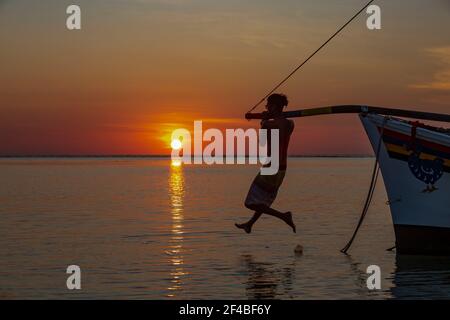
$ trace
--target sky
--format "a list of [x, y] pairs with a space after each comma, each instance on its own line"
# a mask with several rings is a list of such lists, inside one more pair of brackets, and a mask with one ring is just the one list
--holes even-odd
[[[205, 128], [258, 128], [259, 122], [244, 120], [244, 113], [357, 11], [366, 0], [229, 0], [225, 1], [207, 0], [0, 0], [0, 155], [170, 154], [170, 135], [175, 128], [193, 129], [193, 120], [202, 120]], [[450, 0], [375, 0], [381, 9], [382, 30], [366, 29], [367, 14], [363, 14], [330, 43], [279, 90], [289, 96], [289, 110], [328, 105], [359, 104], [450, 113]], [[291, 155], [330, 155], [343, 154], [364, 155], [372, 153], [368, 140], [356, 115], [337, 115], [298, 119], [289, 151]], [[82, 14], [82, 30], [66, 30], [66, 7], [71, 4], [80, 5]]]

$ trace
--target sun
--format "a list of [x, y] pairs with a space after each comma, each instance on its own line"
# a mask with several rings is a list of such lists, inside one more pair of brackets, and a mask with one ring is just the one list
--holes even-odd
[[178, 150], [182, 147], [182, 143], [179, 139], [175, 139], [171, 141], [171, 148], [174, 150]]

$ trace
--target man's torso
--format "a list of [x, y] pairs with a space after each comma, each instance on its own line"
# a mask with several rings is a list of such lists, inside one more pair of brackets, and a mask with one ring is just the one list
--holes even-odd
[[[267, 120], [262, 123], [262, 128], [270, 130], [273, 129], [279, 129], [279, 170], [286, 170], [287, 164], [287, 153], [291, 135], [293, 131], [294, 127], [294, 121], [284, 118], [277, 118], [272, 120]], [[271, 157], [271, 152], [270, 148], [271, 144], [270, 138], [271, 136], [270, 132], [268, 132], [268, 153]], [[271, 166], [269, 164], [265, 166]]]

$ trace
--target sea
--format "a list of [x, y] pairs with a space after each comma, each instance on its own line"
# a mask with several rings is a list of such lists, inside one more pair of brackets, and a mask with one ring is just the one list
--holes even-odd
[[[264, 214], [248, 235], [233, 224], [248, 220], [252, 214], [243, 204], [249, 187], [258, 170], [257, 165], [190, 165], [174, 163], [168, 158], [136, 157], [89, 157], [85, 158], [0, 158], [0, 299], [325, 299], [448, 299], [450, 295], [450, 260], [445, 258], [396, 255], [395, 241], [391, 215], [382, 178], [378, 181], [370, 208], [348, 254], [339, 252], [350, 239], [359, 219], [369, 188], [374, 158], [301, 157], [289, 158], [286, 176], [273, 207], [281, 211], [291, 211], [298, 229], [295, 234], [282, 220]], [[79, 266], [80, 290], [68, 290], [68, 266]], [[374, 266], [379, 268], [380, 289], [368, 287]]]

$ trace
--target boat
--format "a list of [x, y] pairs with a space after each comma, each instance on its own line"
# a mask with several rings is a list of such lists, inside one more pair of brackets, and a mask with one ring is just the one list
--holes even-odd
[[[450, 115], [390, 108], [354, 105], [343, 105], [284, 112], [285, 117], [301, 117], [331, 114], [356, 113], [360, 119], [376, 155], [387, 193], [396, 240], [396, 250], [397, 254], [428, 255], [445, 255], [450, 256], [450, 130], [423, 123], [417, 120], [428, 120], [446, 122], [450, 122]], [[267, 113], [248, 113], [245, 118], [252, 119], [271, 118]], [[408, 120], [403, 118], [411, 118], [415, 120]]]

